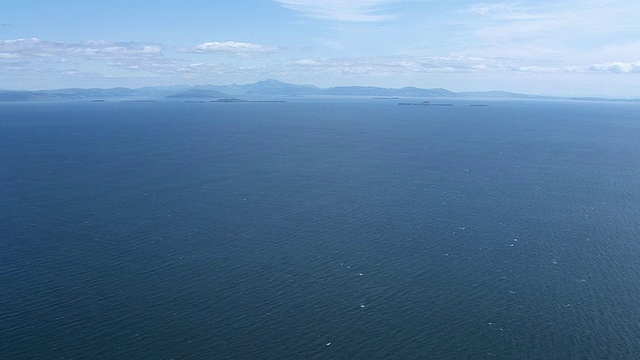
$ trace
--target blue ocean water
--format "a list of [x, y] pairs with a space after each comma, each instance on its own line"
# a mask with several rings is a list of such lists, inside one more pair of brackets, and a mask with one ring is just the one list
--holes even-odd
[[279, 103], [120, 103], [56, 102], [0, 104], [0, 353], [2, 359], [170, 359], [174, 358], [225, 359], [640, 359], [640, 104], [598, 102], [492, 101], [479, 108], [461, 100], [448, 107], [398, 106], [396, 100], [300, 99]]

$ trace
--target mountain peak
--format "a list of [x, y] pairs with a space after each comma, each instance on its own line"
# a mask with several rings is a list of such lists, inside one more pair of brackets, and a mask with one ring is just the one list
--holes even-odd
[[428, 89], [409, 86], [401, 88], [386, 88], [371, 86], [342, 86], [323, 88], [312, 85], [302, 85], [286, 83], [272, 78], [249, 84], [178, 86], [147, 87], [135, 89], [123, 88], [101, 89], [66, 89], [31, 91], [0, 91], [0, 101], [13, 101], [57, 99], [126, 99], [179, 98], [224, 98], [230, 96], [313, 96], [317, 95], [340, 96], [384, 96], [426, 98], [455, 98], [463, 97], [496, 98], [552, 98], [532, 95], [510, 93], [499, 91], [457, 93], [441, 88], [434, 88]]
[[259, 81], [253, 84], [254, 85], [290, 85], [275, 79], [267, 79], [265, 80]]

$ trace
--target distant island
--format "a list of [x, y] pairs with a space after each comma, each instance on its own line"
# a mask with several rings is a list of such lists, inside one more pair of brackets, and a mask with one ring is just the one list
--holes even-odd
[[447, 103], [433, 103], [430, 101], [424, 101], [419, 103], [414, 103], [402, 102], [398, 104], [401, 105], [409, 105], [428, 106], [453, 106], [453, 104]]
[[[470, 99], [557, 99], [591, 101], [617, 101], [640, 102], [640, 99], [612, 99], [608, 98], [556, 97], [514, 93], [501, 91], [471, 92], [454, 92], [440, 88], [419, 88], [415, 87], [389, 88], [362, 86], [343, 86], [323, 88], [312, 85], [298, 85], [270, 79], [250, 84], [210, 85], [184, 86], [180, 85], [136, 88], [115, 88], [107, 89], [91, 88], [87, 89], [79, 88], [31, 91], [21, 90], [0, 90], [0, 101], [31, 101], [83, 99], [95, 101], [118, 100], [133, 100], [137, 101], [167, 99], [172, 100], [183, 100], [192, 102], [197, 99], [215, 99], [221, 102], [233, 102], [228, 99], [238, 102], [247, 101], [266, 101], [264, 100], [250, 100], [263, 97], [284, 96], [296, 97], [305, 96], [366, 96], [381, 100], [389, 99], [412, 98]], [[435, 104], [411, 103], [434, 106]]]
[[210, 98], [224, 98], [230, 95], [215, 90], [199, 89], [190, 89], [188, 90], [173, 94], [167, 95], [166, 94], [165, 98], [180, 98], [189, 99]]

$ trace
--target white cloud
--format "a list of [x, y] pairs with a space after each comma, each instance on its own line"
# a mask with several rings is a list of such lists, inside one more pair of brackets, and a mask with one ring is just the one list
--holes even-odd
[[0, 52], [0, 59], [17, 59], [21, 56], [18, 56], [18, 54], [12, 53], [4, 53]]
[[390, 4], [400, 2], [396, 0], [298, 0], [273, 0], [276, 2], [289, 9], [303, 13], [307, 17], [340, 21], [355, 22], [369, 22], [393, 20], [397, 17], [388, 13]]
[[241, 65], [237, 62], [223, 63], [187, 63], [178, 60], [161, 58], [142, 61], [131, 60], [112, 62], [107, 65], [127, 70], [148, 72], [160, 75], [205, 76], [212, 73], [261, 76], [265, 78], [283, 76], [293, 77], [298, 76], [314, 76], [331, 78], [337, 76], [364, 75], [379, 78], [389, 77], [408, 78], [418, 75], [438, 74], [519, 73], [552, 74], [557, 73], [584, 73], [596, 71], [637, 72], [640, 63], [623, 64], [615, 63], [600, 65], [579, 65], [553, 66], [533, 63], [519, 59], [463, 56], [383, 56], [336, 58], [306, 58], [281, 62], [264, 62]]
[[254, 55], [262, 55], [277, 51], [282, 48], [274, 46], [269, 46], [258, 44], [243, 42], [225, 41], [223, 42], [206, 42], [198, 45], [191, 49], [178, 49], [179, 52], [204, 53], [211, 53], [228, 54], [238, 56], [248, 57]]
[[68, 80], [72, 78], [77, 79], [85, 79], [88, 77], [99, 77], [102, 75], [88, 71], [83, 71], [73, 68], [66, 68], [62, 69], [48, 66], [33, 67], [31, 62], [22, 60], [23, 61], [11, 63], [0, 62], [0, 79], [20, 79], [20, 81], [30, 81], [34, 80], [38, 81], [50, 79], [57, 80], [63, 79]]
[[533, 66], [517, 66], [509, 69], [514, 72], [531, 73], [550, 73], [565, 72], [569, 72], [573, 71], [572, 69], [559, 67], [547, 66], [531, 65]]
[[640, 61], [636, 62], [625, 63], [623, 62], [613, 62], [601, 64], [595, 64], [588, 68], [592, 71], [603, 72], [610, 72], [622, 74], [629, 73], [640, 73]]
[[176, 67], [180, 66], [180, 61], [174, 59], [160, 58], [151, 58], [147, 59], [121, 59], [109, 62], [105, 65], [125, 70], [136, 71], [144, 71], [158, 75], [169, 75], [173, 73]]
[[35, 38], [25, 38], [13, 40], [4, 40], [0, 41], [0, 59], [41, 58], [56, 58], [76, 56], [86, 58], [116, 59], [123, 58], [136, 58], [153, 57], [161, 55], [162, 49], [159, 45], [135, 43], [136, 42], [115, 42], [96, 40], [73, 44], [51, 41]]
[[320, 46], [333, 50], [343, 50], [346, 46], [339, 41], [323, 37], [319, 37], [314, 39]]
[[270, 65], [270, 68], [275, 69], [287, 74], [313, 74], [319, 76], [367, 75], [374, 77], [410, 77], [421, 74], [448, 73], [469, 73], [482, 72], [511, 71], [512, 63], [501, 60], [459, 56], [379, 56], [373, 57], [303, 59]]
[[531, 20], [553, 18], [557, 17], [558, 15], [551, 12], [546, 12], [542, 11], [543, 7], [537, 9], [529, 7], [524, 7], [515, 3], [501, 2], [499, 3], [480, 3], [472, 5], [468, 8], [470, 12], [497, 19], [508, 20]]
[[543, 43], [548, 45], [569, 44], [584, 44], [587, 39], [593, 45], [598, 46], [600, 42], [607, 42], [617, 38], [626, 36], [640, 30], [640, 18], [636, 15], [640, 9], [637, 1], [619, 0], [571, 0], [564, 2], [552, 2], [542, 1], [533, 5], [525, 6], [520, 3], [501, 2], [497, 3], [479, 3], [468, 7], [468, 11], [482, 16], [469, 19], [467, 24], [475, 37], [482, 41], [488, 41], [495, 43], [512, 42], [524, 47], [528, 46], [527, 40], [532, 40], [539, 44]]
[[347, 76], [368, 76], [377, 78], [394, 77], [408, 77], [440, 73], [468, 73], [504, 71], [510, 71], [511, 63], [504, 63], [498, 60], [458, 56], [435, 57], [379, 56], [377, 57], [328, 58], [308, 58], [279, 62], [261, 62], [257, 64], [241, 64], [237, 62], [223, 63], [186, 63], [182, 61], [167, 59], [150, 59], [144, 62], [131, 60], [111, 62], [107, 65], [130, 71], [142, 71], [164, 76], [178, 76], [184, 78], [200, 78], [210, 76], [215, 74], [228, 76], [235, 75], [242, 77], [250, 76], [259, 78], [278, 77], [283, 77], [287, 78], [313, 76], [329, 78]]
[[142, 57], [155, 56], [162, 53], [162, 47], [158, 45], [149, 45], [130, 42], [126, 43], [115, 43], [101, 40], [99, 41], [89, 41], [69, 46], [69, 48], [73, 55], [88, 57], [101, 58], [137, 57]]

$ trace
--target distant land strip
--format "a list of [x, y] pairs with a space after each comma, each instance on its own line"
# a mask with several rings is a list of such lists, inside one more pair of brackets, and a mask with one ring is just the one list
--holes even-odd
[[640, 98], [568, 97], [546, 96], [514, 93], [502, 91], [454, 92], [441, 88], [431, 88], [427, 89], [414, 87], [388, 88], [365, 86], [345, 86], [322, 88], [312, 85], [297, 85], [269, 79], [250, 84], [211, 85], [183, 86], [179, 85], [133, 88], [126, 88], [122, 87], [106, 89], [94, 88], [75, 88], [31, 91], [23, 90], [0, 90], [0, 101], [24, 101], [84, 99], [91, 100], [133, 100], [168, 99], [185, 99], [189, 100], [198, 99], [217, 99], [221, 102], [243, 102], [254, 97], [273, 96], [369, 96], [375, 99], [424, 98], [436, 98], [459, 99], [472, 98], [495, 99], [557, 99], [591, 101], [613, 101], [640, 102]]

